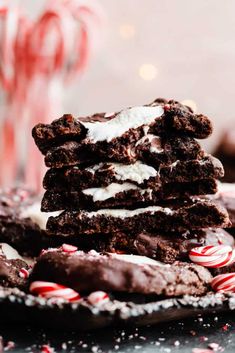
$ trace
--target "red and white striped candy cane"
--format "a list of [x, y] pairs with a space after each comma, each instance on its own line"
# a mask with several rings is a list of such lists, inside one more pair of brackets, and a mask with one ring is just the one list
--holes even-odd
[[228, 266], [235, 262], [235, 248], [234, 250], [231, 246], [225, 245], [220, 245], [216, 246], [209, 246], [197, 247], [193, 249], [189, 252], [189, 257], [191, 261], [197, 264], [205, 267], [214, 268], [219, 268], [223, 267]]
[[[28, 134], [34, 125], [39, 122], [46, 123], [60, 114], [62, 110], [60, 105], [62, 101], [61, 93], [63, 85], [76, 77], [86, 66], [92, 52], [93, 44], [97, 42], [97, 35], [100, 31], [104, 18], [102, 10], [96, 0], [48, 0], [44, 11], [37, 21], [31, 21], [24, 15], [19, 7], [11, 7], [8, 0], [0, 3], [0, 83], [7, 94], [7, 112], [5, 120], [0, 128], [2, 133], [0, 137], [0, 163], [5, 170], [0, 177], [0, 185], [10, 184], [15, 180], [26, 181], [32, 187], [38, 186], [44, 171], [42, 160], [32, 141], [22, 138], [23, 134]], [[9, 163], [9, 154], [12, 158]], [[40, 163], [35, 163], [36, 159]]]
[[4, 6], [4, 5], [0, 7], [0, 44], [1, 42], [0, 51], [0, 78], [4, 89], [9, 92], [14, 88], [15, 70], [15, 47], [17, 39], [18, 30], [19, 22], [19, 12], [18, 8], [10, 6]]
[[51, 298], [61, 298], [69, 301], [70, 302], [78, 301], [78, 300], [82, 298], [80, 297], [79, 293], [78, 293], [72, 289], [52, 282], [38, 281], [36, 281], [31, 283], [30, 287], [30, 291], [32, 294], [36, 294], [40, 296], [48, 299]]
[[109, 297], [107, 293], [102, 291], [94, 291], [96, 292], [92, 292], [87, 298], [87, 300], [90, 304], [95, 305], [100, 305], [108, 301], [109, 301]]
[[23, 268], [21, 268], [19, 272], [19, 276], [22, 278], [27, 279], [29, 276], [29, 271], [27, 269]]
[[68, 8], [64, 7], [61, 2], [56, 2], [53, 7], [49, 3], [44, 12], [37, 22], [35, 23], [31, 33], [29, 48], [30, 55], [33, 59], [33, 74], [38, 73], [42, 73], [48, 77], [54, 75], [63, 69], [69, 56], [73, 47], [75, 23], [74, 24], [73, 18]]
[[211, 284], [212, 289], [217, 292], [235, 292], [235, 273], [233, 272], [234, 273], [222, 274], [217, 276], [212, 279]]
[[90, 56], [93, 50], [99, 41], [97, 34], [102, 34], [102, 27], [104, 27], [105, 20], [105, 16], [103, 11], [101, 7], [97, 1], [91, 0], [63, 0], [64, 6], [70, 9], [70, 11], [73, 16], [77, 26], [76, 37], [74, 44], [73, 50], [68, 58], [67, 73], [65, 78], [67, 82], [68, 81], [73, 80], [76, 75], [82, 72], [87, 65]]
[[62, 244], [61, 249], [63, 252], [72, 253], [74, 253], [78, 251], [78, 248], [75, 246], [68, 244]]

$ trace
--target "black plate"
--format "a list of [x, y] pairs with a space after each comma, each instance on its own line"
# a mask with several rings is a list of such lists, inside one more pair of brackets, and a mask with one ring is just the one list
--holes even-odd
[[216, 313], [227, 312], [235, 309], [235, 294], [209, 293], [205, 296], [201, 297], [186, 296], [178, 299], [167, 299], [159, 301], [140, 304], [115, 300], [111, 300], [100, 306], [92, 306], [83, 300], [77, 303], [55, 302], [51, 299], [47, 300], [43, 298], [35, 297], [15, 289], [0, 288], [0, 319], [1, 323], [26, 323], [43, 327], [62, 329], [85, 330], [90, 330], [112, 326], [121, 326], [126, 325], [139, 326], [153, 324], [157, 324], [170, 321], [184, 319], [190, 317], [194, 317], [200, 314], [205, 315]]

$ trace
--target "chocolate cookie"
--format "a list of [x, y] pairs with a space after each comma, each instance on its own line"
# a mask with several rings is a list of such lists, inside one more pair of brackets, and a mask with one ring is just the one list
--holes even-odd
[[[198, 159], [202, 158], [205, 154], [200, 145], [195, 139], [187, 136], [174, 135], [168, 134], [164, 136], [158, 136], [150, 134], [147, 134], [137, 142], [135, 146], [132, 147], [132, 151], [131, 155], [134, 155], [138, 158], [135, 160], [140, 160], [147, 164], [154, 166], [156, 168], [162, 165], [168, 165], [173, 163], [177, 161], [182, 161]], [[134, 159], [129, 161], [134, 164]], [[103, 156], [103, 160], [106, 156]]]
[[55, 192], [46, 191], [42, 199], [41, 210], [45, 212], [50, 212], [62, 210], [82, 210], [80, 209], [92, 210], [106, 208], [137, 208], [152, 205], [156, 205], [158, 202], [169, 199], [181, 198], [185, 198], [196, 195], [214, 194], [217, 190], [217, 183], [215, 179], [209, 179], [207, 180], [198, 180], [193, 182], [183, 183], [168, 183], [161, 185], [159, 185], [157, 190], [148, 189], [142, 189], [133, 184], [129, 183], [120, 184], [112, 183], [107, 187], [86, 189], [82, 192], [77, 191], [65, 192], [67, 191]]
[[8, 188], [10, 189], [0, 190], [0, 242], [5, 242], [16, 248], [21, 254], [32, 255], [38, 255], [42, 248], [42, 244], [50, 246], [51, 244], [45, 230], [46, 224], [49, 214], [42, 213], [40, 210], [40, 204], [37, 195], [29, 190], [22, 188]]
[[[111, 236], [80, 236], [81, 240], [79, 245], [79, 237], [77, 237], [77, 242], [73, 240], [73, 244], [78, 246], [80, 245], [79, 249], [85, 249], [81, 246], [82, 238], [86, 242], [85, 246], [86, 250], [94, 249], [100, 252], [105, 252], [130, 253], [149, 257], [164, 263], [172, 263], [178, 260], [183, 261], [189, 261], [188, 255], [190, 250], [195, 247], [211, 245], [227, 245], [234, 246], [234, 238], [228, 233], [222, 229], [205, 229], [207, 230], [187, 231], [183, 233], [177, 232], [168, 232], [160, 231], [153, 233], [141, 232], [140, 234], [132, 233], [134, 234], [120, 233], [114, 234]], [[66, 244], [68, 241], [66, 238]]]
[[231, 227], [235, 229], [235, 183], [219, 183], [218, 186], [218, 193], [213, 196], [210, 197], [220, 202], [223, 206], [223, 207], [227, 209], [231, 223]]
[[49, 218], [47, 224], [47, 228], [50, 232], [62, 234], [66, 236], [70, 235], [75, 237], [79, 234], [113, 233], [135, 231], [139, 233], [143, 230], [152, 232], [158, 229], [171, 230], [177, 230], [182, 231], [190, 229], [200, 229], [208, 227], [216, 227], [223, 228], [230, 225], [228, 215], [225, 209], [219, 205], [206, 199], [197, 199], [193, 200], [187, 200], [183, 201], [173, 200], [169, 203], [162, 206], [151, 206], [134, 210], [118, 209], [103, 209], [91, 212], [85, 211], [65, 211], [58, 216]]
[[121, 292], [145, 294], [154, 294], [167, 297], [180, 296], [185, 294], [202, 295], [208, 291], [210, 282], [212, 278], [209, 271], [203, 267], [192, 264], [182, 263], [176, 263], [172, 265], [163, 265], [148, 258], [131, 255], [124, 255], [110, 254], [102, 255], [93, 251], [88, 254], [82, 252], [66, 253], [61, 250], [53, 250], [45, 253], [39, 257], [34, 267], [30, 280], [31, 282], [40, 280], [58, 283], [74, 289], [79, 292], [89, 292], [97, 290], [101, 290], [115, 292]]
[[1, 253], [0, 258], [0, 285], [4, 287], [16, 287], [22, 289], [26, 287], [27, 281], [23, 274], [22, 277], [20, 272], [22, 268], [26, 270], [26, 272], [29, 268], [26, 262], [20, 259], [8, 259], [3, 255]]
[[65, 242], [72, 245], [77, 246], [79, 250], [89, 251], [93, 249], [99, 252], [126, 253], [140, 255], [149, 257], [164, 263], [172, 263], [178, 260], [181, 261], [189, 261], [188, 254], [191, 249], [195, 247], [210, 245], [227, 245], [234, 246], [234, 237], [222, 229], [206, 229], [202, 230], [181, 232], [171, 232], [157, 231], [153, 233], [144, 232], [144, 231], [138, 234], [136, 232], [130, 233], [121, 233], [121, 232], [109, 235], [109, 234], [84, 235], [80, 234], [76, 237], [66, 237], [66, 241], [62, 236], [56, 235], [48, 237], [51, 239], [51, 247], [55, 247], [61, 245]]
[[215, 156], [217, 156], [222, 162], [224, 166], [225, 172], [225, 177], [223, 178], [223, 182], [234, 183], [235, 181], [235, 168], [234, 164], [235, 156], [235, 141], [234, 137], [235, 135], [235, 131], [233, 127], [232, 126], [223, 133], [222, 134], [220, 140], [216, 149], [214, 152]]
[[124, 163], [135, 163], [138, 159], [156, 167], [157, 167], [161, 164], [171, 164], [178, 160], [191, 160], [203, 157], [204, 153], [199, 144], [195, 139], [185, 136], [180, 136], [168, 134], [167, 136], [158, 136], [150, 134], [146, 134], [135, 143], [128, 143], [124, 144], [120, 143], [114, 146], [113, 149], [101, 148], [100, 146], [92, 145], [85, 145], [81, 142], [73, 141], [68, 141], [58, 146], [50, 148], [47, 152], [45, 158], [45, 162], [46, 166], [54, 168], [60, 168], [64, 166], [81, 165], [91, 165], [104, 160], [109, 161], [114, 161]]
[[129, 108], [117, 113], [107, 114], [103, 113], [83, 118], [75, 118], [71, 115], [66, 115], [48, 125], [42, 124], [35, 126], [32, 133], [36, 144], [42, 153], [46, 153], [51, 147], [60, 145], [67, 141], [75, 141], [80, 142], [85, 145], [89, 145], [96, 150], [105, 150], [111, 154], [116, 148], [136, 143], [139, 139], [148, 133], [159, 134], [177, 133], [198, 138], [205, 138], [211, 134], [212, 130], [212, 126], [210, 121], [206, 116], [194, 114], [190, 108], [172, 100], [156, 99], [154, 102], [148, 105]]
[[85, 189], [107, 187], [112, 183], [125, 185], [127, 183], [140, 188], [150, 188], [157, 191], [162, 184], [171, 183], [176, 183], [191, 182], [203, 179], [216, 179], [223, 176], [223, 167], [220, 161], [210, 155], [207, 155], [202, 158], [197, 160], [177, 161], [169, 165], [162, 165], [159, 167], [154, 167], [139, 161], [129, 165], [118, 163], [101, 163], [88, 167], [84, 168], [77, 166], [55, 169], [50, 169], [47, 171], [43, 181], [44, 188], [51, 191], [84, 191]]

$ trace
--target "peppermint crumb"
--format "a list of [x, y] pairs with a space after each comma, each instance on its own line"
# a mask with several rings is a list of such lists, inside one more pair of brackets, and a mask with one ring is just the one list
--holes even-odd
[[4, 346], [3, 342], [3, 338], [4, 337], [0, 336], [0, 352], [3, 352], [3, 348]]
[[226, 323], [222, 328], [223, 331], [227, 331], [229, 329], [230, 325]]
[[119, 345], [115, 345], [114, 348], [116, 350], [120, 349], [119, 348]]
[[84, 343], [83, 345], [82, 343], [82, 348], [87, 348], [88, 346], [88, 345]]
[[197, 333], [193, 330], [191, 330], [190, 333], [192, 336], [195, 336], [196, 334]]
[[62, 343], [62, 349], [65, 350], [67, 349], [67, 345], [64, 341], [64, 343]]
[[192, 353], [212, 353], [214, 352], [210, 349], [198, 348], [193, 348]]
[[210, 343], [209, 345], [208, 343], [208, 348], [212, 349], [214, 351], [218, 351], [218, 350], [220, 347], [218, 343]]
[[12, 341], [8, 341], [5, 347], [4, 346], [4, 351], [7, 351], [13, 349], [15, 347], [15, 343]]
[[135, 348], [137, 350], [142, 348], [143, 347], [139, 345], [135, 345], [134, 349]]
[[42, 345], [41, 349], [41, 353], [53, 353], [54, 351], [54, 349], [48, 345], [44, 344], [46, 345]]
[[146, 337], [142, 336], [141, 336], [138, 338], [145, 341], [146, 339]]
[[98, 346], [93, 346], [91, 349], [92, 353], [97, 353], [99, 349]]
[[180, 344], [180, 343], [177, 339], [174, 343], [174, 346], [179, 346]]

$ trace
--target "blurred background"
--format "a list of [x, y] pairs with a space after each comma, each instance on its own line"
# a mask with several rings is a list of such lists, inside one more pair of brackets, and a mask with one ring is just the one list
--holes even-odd
[[[231, 0], [199, 0], [195, 1], [181, 0], [176, 1], [168, 0], [100, 0], [99, 4], [103, 12], [102, 23], [102, 29], [92, 41], [99, 42], [96, 49], [90, 56], [89, 61], [82, 73], [68, 85], [61, 95], [62, 105], [58, 102], [58, 111], [52, 112], [51, 121], [58, 112], [69, 112], [79, 116], [101, 111], [115, 111], [127, 106], [136, 105], [150, 102], [157, 97], [173, 98], [189, 105], [199, 113], [204, 113], [212, 119], [214, 124], [214, 135], [201, 143], [210, 151], [214, 151], [221, 138], [222, 131], [228, 129], [235, 128], [235, 114], [233, 108], [235, 80], [235, 43], [234, 39], [235, 27], [235, 2]], [[29, 17], [37, 18], [47, 2], [42, 0], [38, 1], [27, 0], [21, 1], [9, 0], [8, 3], [19, 4]], [[2, 93], [1, 100], [3, 105], [5, 97]], [[235, 134], [230, 138], [233, 143]]]

